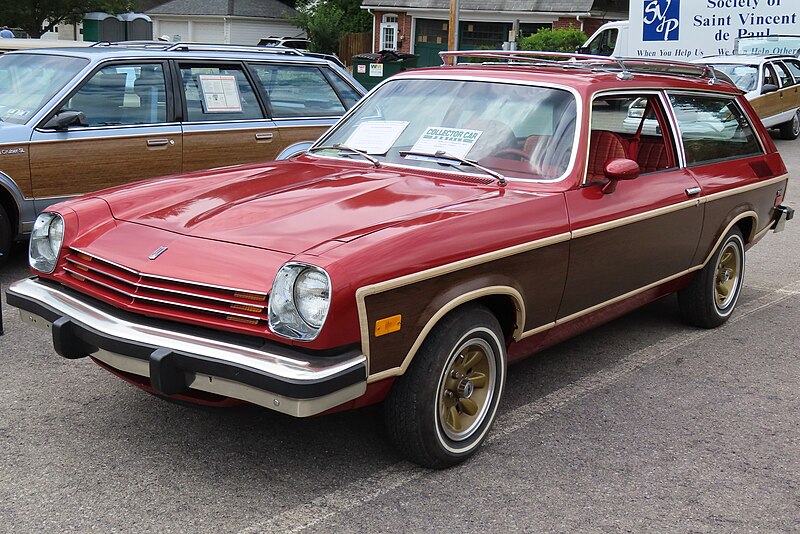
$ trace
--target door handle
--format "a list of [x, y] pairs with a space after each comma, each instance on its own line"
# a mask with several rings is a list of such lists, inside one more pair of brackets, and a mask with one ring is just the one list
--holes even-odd
[[152, 147], [166, 146], [166, 145], [170, 144], [174, 144], [174, 142], [171, 143], [169, 139], [148, 139], [147, 142], [147, 146]]
[[685, 191], [687, 196], [693, 196], [698, 194], [702, 191], [700, 187], [689, 187], [691, 188], [686, 188]]
[[254, 138], [258, 141], [270, 141], [273, 139], [274, 135], [273, 133], [256, 133]]

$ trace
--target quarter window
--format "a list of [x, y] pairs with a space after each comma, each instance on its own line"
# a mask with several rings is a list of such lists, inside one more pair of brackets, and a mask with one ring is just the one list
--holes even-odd
[[318, 68], [313, 66], [261, 65], [252, 65], [258, 80], [268, 96], [274, 118], [313, 117], [321, 117], [338, 116], [344, 113], [345, 107], [326, 78]]
[[198, 66], [181, 66], [181, 72], [187, 107], [187, 120], [191, 122], [202, 121], [234, 121], [264, 119], [264, 115], [258, 102], [257, 97], [241, 66]]
[[89, 126], [107, 126], [149, 124], [166, 122], [166, 91], [164, 71], [161, 64], [129, 64], [104, 67], [92, 76], [68, 101], [61, 110], [69, 109], [83, 112], [86, 116]]
[[751, 124], [733, 98], [699, 95], [684, 95], [669, 95], [676, 116], [685, 152], [687, 165], [697, 165], [720, 160], [760, 155], [763, 151]]
[[784, 63], [789, 69], [793, 76], [796, 83], [800, 83], [800, 61], [794, 60], [785, 60]]

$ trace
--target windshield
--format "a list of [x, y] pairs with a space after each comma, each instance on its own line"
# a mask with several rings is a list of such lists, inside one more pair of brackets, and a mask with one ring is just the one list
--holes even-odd
[[726, 74], [738, 88], [745, 92], [749, 92], [756, 89], [758, 80], [758, 67], [753, 65], [729, 64], [712, 64], [713, 68]]
[[359, 156], [331, 147], [337, 145], [362, 151], [381, 162], [441, 170], [443, 165], [456, 168], [463, 172], [480, 173], [475, 167], [454, 161], [459, 158], [470, 160], [509, 177], [542, 180], [558, 180], [568, 169], [575, 140], [576, 104], [574, 96], [566, 90], [493, 82], [424, 79], [391, 80], [358, 106], [357, 110], [317, 143], [319, 147], [329, 146], [314, 153], [330, 156], [355, 158]]
[[0, 57], [0, 117], [3, 121], [24, 124], [37, 112], [89, 62], [85, 59], [57, 56], [30, 54], [7, 54]]

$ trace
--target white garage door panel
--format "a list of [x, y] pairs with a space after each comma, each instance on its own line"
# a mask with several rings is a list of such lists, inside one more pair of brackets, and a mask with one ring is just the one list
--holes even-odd
[[224, 30], [223, 21], [217, 22], [194, 22], [193, 27], [193, 39], [195, 42], [208, 43], [224, 43]]
[[172, 38], [177, 35], [184, 41], [188, 41], [189, 37], [188, 22], [170, 21], [159, 21], [158, 34], [161, 35], [166, 35]]

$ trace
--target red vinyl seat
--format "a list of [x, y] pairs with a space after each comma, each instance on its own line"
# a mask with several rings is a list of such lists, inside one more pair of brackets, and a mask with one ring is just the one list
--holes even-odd
[[594, 130], [591, 134], [587, 170], [587, 183], [597, 181], [601, 181], [605, 179], [604, 168], [607, 162], [616, 159], [628, 157], [627, 150], [627, 146], [625, 140], [617, 133], [605, 130]]

